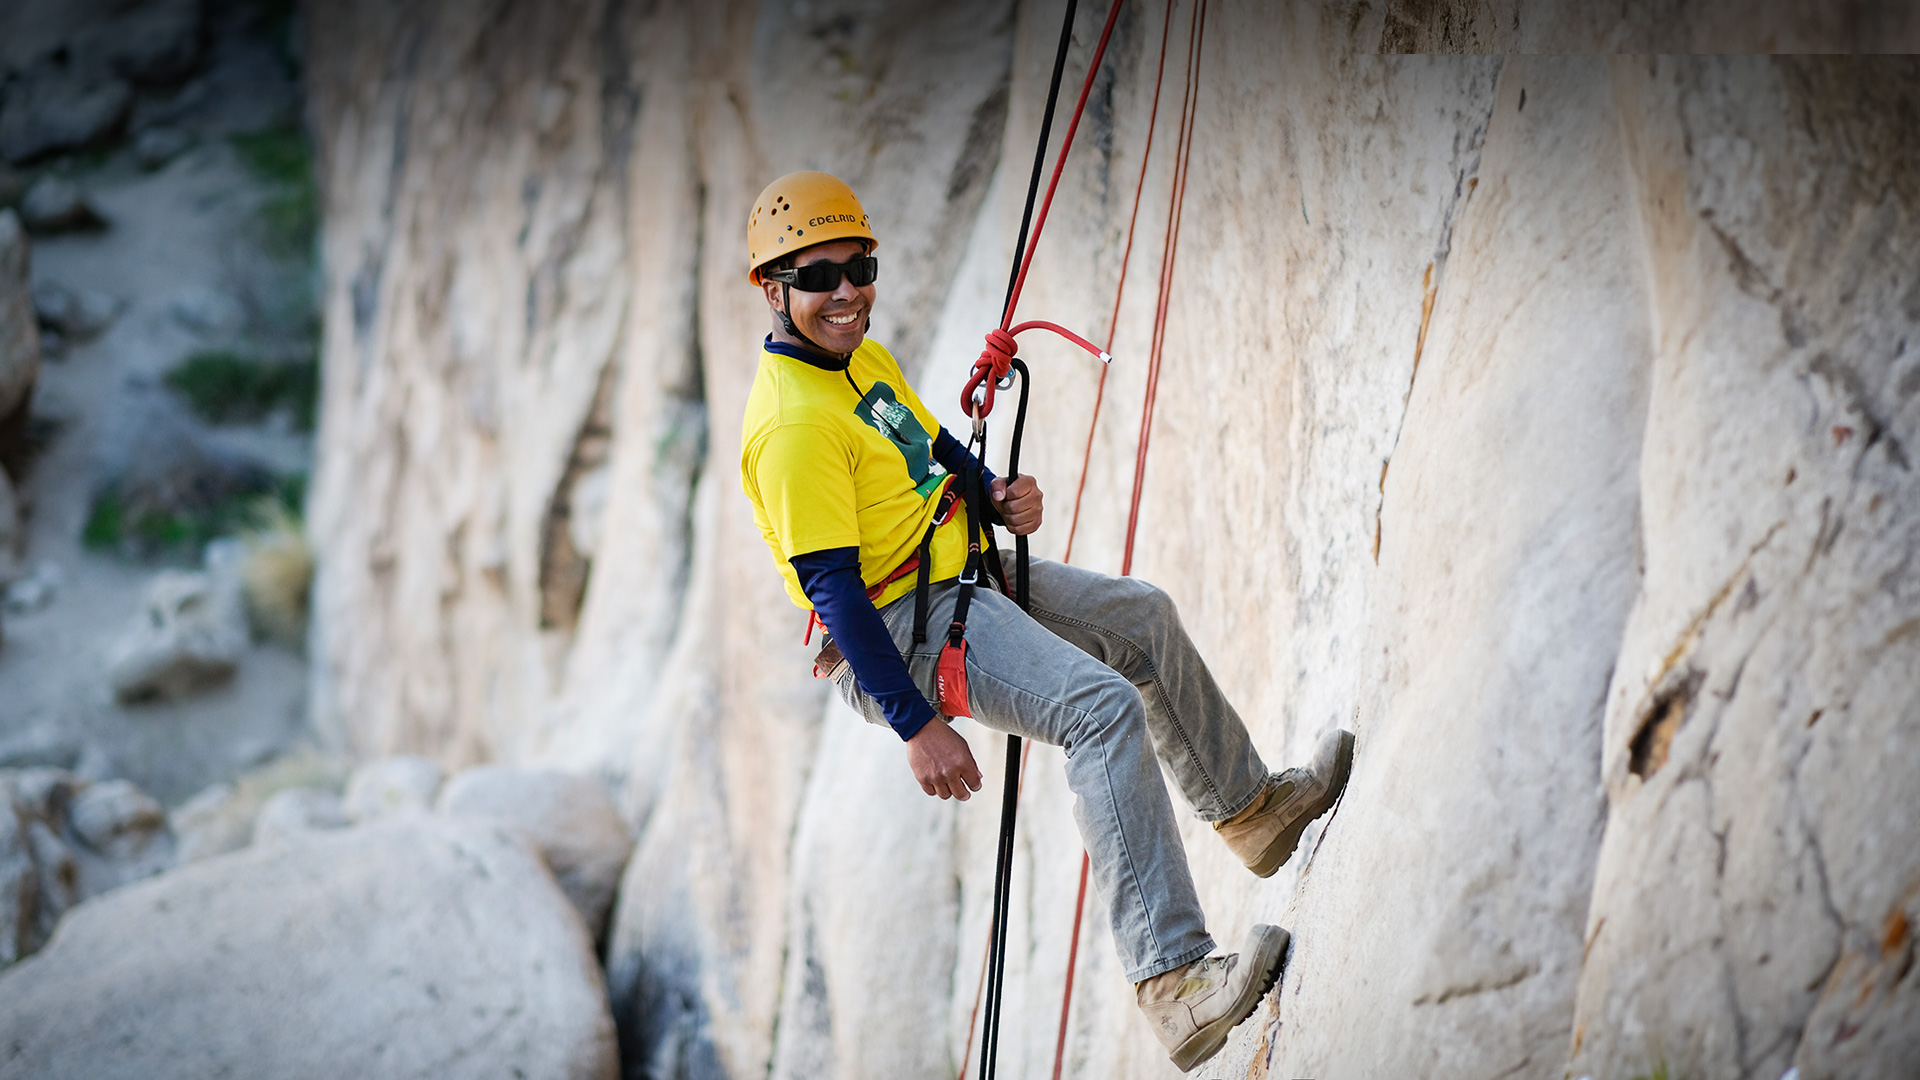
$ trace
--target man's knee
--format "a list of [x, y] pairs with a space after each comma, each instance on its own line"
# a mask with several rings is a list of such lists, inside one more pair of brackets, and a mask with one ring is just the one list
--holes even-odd
[[1089, 740], [1105, 740], [1135, 732], [1145, 733], [1145, 704], [1139, 690], [1116, 672], [1109, 671], [1096, 677], [1087, 685], [1076, 689], [1073, 702], [1081, 717], [1072, 727], [1065, 748], [1070, 754], [1078, 743]]

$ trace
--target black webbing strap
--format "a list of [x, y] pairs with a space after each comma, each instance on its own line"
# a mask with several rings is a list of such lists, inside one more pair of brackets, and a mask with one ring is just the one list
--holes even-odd
[[961, 489], [963, 484], [950, 481], [942, 486], [932, 519], [924, 534], [917, 551], [918, 564], [916, 574], [914, 632], [913, 640], [916, 645], [927, 641], [926, 629], [929, 603], [931, 565], [931, 545], [937, 529], [951, 519], [954, 506], [963, 496]]
[[915, 608], [913, 641], [917, 645], [926, 642], [926, 624], [928, 613], [930, 585], [931, 545], [934, 533], [938, 526], [937, 521], [928, 526], [918, 550], [918, 564], [915, 591]]
[[[957, 649], [962, 643], [974, 587], [978, 580], [984, 563], [981, 535], [984, 521], [983, 512], [985, 497], [984, 470], [976, 464], [966, 470], [962, 479], [969, 518], [969, 544], [967, 561], [963, 572], [959, 578], [952, 621], [948, 630], [948, 645]], [[987, 535], [991, 543], [991, 529], [987, 528]]]

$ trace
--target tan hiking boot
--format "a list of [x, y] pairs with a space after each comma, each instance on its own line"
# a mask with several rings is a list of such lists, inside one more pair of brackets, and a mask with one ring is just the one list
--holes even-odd
[[1178, 1069], [1189, 1071], [1219, 1052], [1232, 1028], [1248, 1017], [1279, 976], [1289, 937], [1287, 930], [1261, 923], [1251, 930], [1243, 953], [1206, 958], [1143, 981], [1136, 986], [1136, 1001]]
[[1291, 857], [1305, 828], [1330, 808], [1343, 790], [1350, 772], [1355, 737], [1345, 730], [1336, 730], [1321, 739], [1310, 766], [1288, 769], [1271, 777], [1265, 790], [1253, 803], [1232, 818], [1213, 824], [1227, 844], [1258, 877], [1269, 877]]

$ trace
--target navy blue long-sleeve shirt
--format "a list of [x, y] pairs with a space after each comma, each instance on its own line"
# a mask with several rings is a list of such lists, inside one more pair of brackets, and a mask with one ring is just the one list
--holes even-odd
[[[856, 547], [840, 547], [804, 553], [790, 559], [801, 587], [851, 667], [861, 689], [879, 705], [886, 720], [903, 740], [911, 739], [936, 714], [932, 706], [916, 684], [879, 614], [867, 596]], [[932, 443], [932, 456], [949, 472], [960, 476], [978, 460], [942, 427]], [[988, 471], [984, 478], [989, 485], [994, 477]], [[991, 506], [987, 515], [998, 518]]]

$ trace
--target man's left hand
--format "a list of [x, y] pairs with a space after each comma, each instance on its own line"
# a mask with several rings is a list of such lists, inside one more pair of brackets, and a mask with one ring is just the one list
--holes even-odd
[[1042, 493], [1033, 475], [1021, 475], [1010, 484], [1002, 478], [994, 478], [989, 489], [989, 496], [995, 508], [1010, 531], [1017, 535], [1031, 534], [1039, 528], [1043, 516]]

